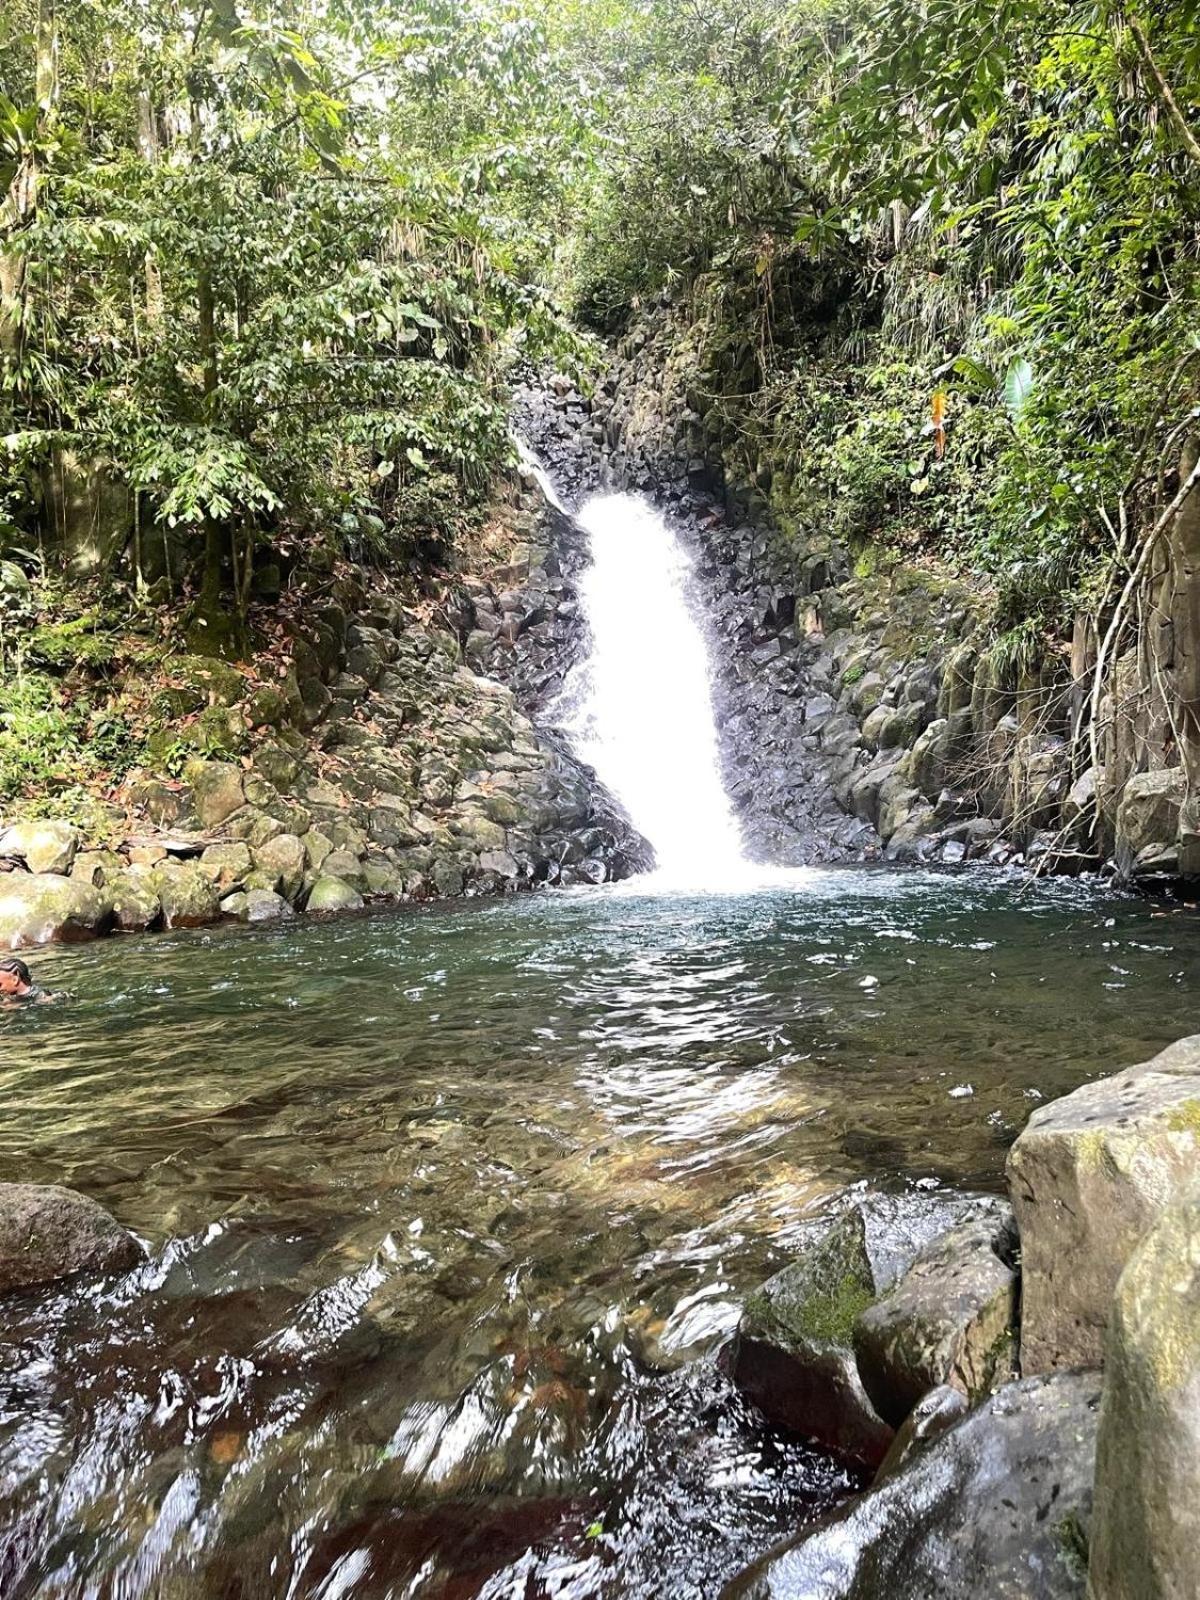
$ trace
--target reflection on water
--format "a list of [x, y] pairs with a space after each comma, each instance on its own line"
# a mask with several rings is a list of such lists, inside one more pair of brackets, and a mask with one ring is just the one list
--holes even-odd
[[4, 1016], [0, 1177], [71, 1183], [99, 1199], [152, 1244], [152, 1261], [121, 1283], [79, 1284], [6, 1303], [0, 1323], [0, 1593], [7, 1597], [234, 1598], [704, 1596], [806, 1513], [845, 1492], [845, 1479], [799, 1442], [763, 1430], [708, 1364], [682, 1365], [725, 1337], [743, 1294], [850, 1184], [914, 1191], [999, 1185], [1005, 1149], [1033, 1105], [1195, 1029], [1200, 937], [1193, 919], [1061, 884], [1025, 892], [989, 879], [815, 872], [752, 896], [697, 898], [605, 890], [256, 932], [234, 930], [45, 952], [35, 965], [65, 1002]]

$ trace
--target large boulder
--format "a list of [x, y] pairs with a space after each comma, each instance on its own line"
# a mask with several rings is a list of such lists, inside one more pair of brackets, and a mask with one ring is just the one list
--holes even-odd
[[1093, 1600], [1191, 1600], [1200, 1594], [1200, 1200], [1194, 1199], [1166, 1212], [1133, 1254], [1120, 1278], [1109, 1327], [1097, 1448], [1094, 1533], [1088, 1566]]
[[725, 1590], [726, 1600], [939, 1600], [1083, 1600], [1099, 1390], [1098, 1374], [1074, 1373], [1033, 1378], [1006, 1386], [916, 1454], [901, 1471], [854, 1504], [851, 1509], [790, 1549], [772, 1554]]
[[1035, 1112], [1010, 1151], [1007, 1168], [1010, 1192], [1022, 1243], [1021, 1367], [1026, 1374], [1102, 1364], [1105, 1330], [1118, 1277], [1138, 1244], [1168, 1205], [1185, 1196], [1195, 1181], [1200, 1159], [1200, 1035], [1177, 1042], [1148, 1062], [1089, 1084]]
[[104, 931], [111, 920], [110, 902], [105, 893], [83, 879], [68, 878], [55, 874], [31, 874], [12, 872], [0, 876], [0, 948], [17, 949], [56, 940], [69, 941], [91, 938]]
[[270, 881], [272, 886], [287, 899], [294, 899], [303, 884], [307, 860], [304, 845], [296, 834], [284, 832], [261, 845], [253, 852], [255, 868]]
[[321, 875], [314, 883], [307, 899], [306, 910], [310, 912], [325, 912], [361, 909], [364, 903], [361, 895], [349, 884], [335, 876]]
[[168, 928], [200, 926], [215, 921], [219, 917], [220, 888], [196, 862], [166, 861], [153, 868], [149, 875], [149, 884], [158, 895], [165, 924]]
[[821, 1242], [750, 1295], [734, 1342], [723, 1358], [733, 1382], [772, 1422], [802, 1434], [848, 1461], [876, 1467], [886, 1454], [894, 1430], [876, 1414], [859, 1378], [852, 1343], [855, 1321], [879, 1290], [861, 1213], [851, 1209]]
[[1135, 875], [1144, 870], [1158, 870], [1170, 866], [1172, 857], [1176, 855], [1180, 812], [1187, 790], [1186, 778], [1181, 768], [1134, 774], [1125, 784], [1117, 810], [1116, 825], [1117, 862], [1125, 874]]
[[928, 1390], [948, 1383], [973, 1403], [1014, 1374], [1017, 1277], [1012, 1265], [1018, 1243], [1010, 1208], [997, 1201], [933, 1241], [921, 1251], [897, 1285], [858, 1317], [853, 1336], [859, 1372], [867, 1393], [880, 1416], [897, 1428]]
[[79, 830], [67, 822], [48, 820], [35, 820], [14, 824], [0, 832], [0, 857], [23, 860], [31, 874], [64, 874], [70, 871], [80, 840]]
[[189, 773], [197, 817], [203, 827], [217, 827], [245, 804], [242, 770], [231, 763], [209, 761], [198, 765]]
[[124, 932], [142, 931], [152, 926], [161, 917], [162, 907], [158, 893], [149, 879], [148, 874], [136, 871], [126, 871], [115, 876], [108, 886], [106, 891], [117, 929]]
[[144, 1251], [136, 1239], [95, 1202], [65, 1187], [0, 1182], [0, 1294], [35, 1287], [81, 1271], [112, 1272], [126, 1271], [144, 1259]]
[[223, 840], [206, 847], [200, 857], [200, 868], [226, 891], [242, 882], [253, 866], [250, 848], [243, 840]]

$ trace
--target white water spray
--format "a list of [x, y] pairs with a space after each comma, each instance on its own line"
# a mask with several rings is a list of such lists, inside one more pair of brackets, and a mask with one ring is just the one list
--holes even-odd
[[558, 511], [569, 514], [540, 460], [521, 438], [510, 435], [522, 465], [535, 480], [548, 504]]
[[578, 586], [592, 637], [591, 655], [569, 676], [557, 711], [576, 749], [624, 804], [634, 825], [654, 847], [658, 863], [657, 881], [690, 887], [742, 878], [747, 872], [740, 833], [721, 780], [706, 645], [686, 600], [687, 557], [662, 517], [637, 496], [621, 494], [596, 497], [584, 504], [578, 520], [590, 536], [592, 561]]

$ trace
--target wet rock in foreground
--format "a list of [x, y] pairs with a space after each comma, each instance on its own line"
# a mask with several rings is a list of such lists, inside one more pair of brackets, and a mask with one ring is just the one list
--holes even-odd
[[1168, 1211], [1132, 1257], [1120, 1279], [1109, 1330], [1097, 1450], [1095, 1533], [1089, 1574], [1095, 1600], [1177, 1600], [1200, 1594], [1200, 1200]]
[[897, 1428], [927, 1391], [948, 1383], [974, 1403], [996, 1384], [1012, 1378], [1016, 1340], [1017, 1276], [1011, 1264], [1018, 1245], [1010, 1207], [997, 1201], [978, 1215], [957, 1225], [924, 1248], [895, 1287], [861, 1314], [854, 1329], [854, 1345], [863, 1385], [880, 1415]]
[[1009, 1188], [1022, 1240], [1021, 1366], [1025, 1374], [1102, 1364], [1104, 1335], [1118, 1278], [1134, 1250], [1168, 1205], [1188, 1194], [1200, 1164], [1200, 1035], [1178, 1041], [1148, 1062], [1091, 1083], [1036, 1111], [1008, 1154]]
[[725, 1600], [1075, 1600], [1084, 1597], [1100, 1375], [1079, 1372], [1027, 1379], [1007, 1386], [921, 1452], [899, 1474], [858, 1501], [848, 1513], [788, 1550], [769, 1557], [725, 1590]]
[[82, 1271], [111, 1272], [127, 1271], [145, 1258], [142, 1246], [99, 1205], [79, 1193], [63, 1187], [15, 1183], [0, 1184], [0, 1294], [41, 1285]]
[[856, 1318], [870, 1303], [880, 1287], [868, 1247], [862, 1214], [852, 1209], [820, 1244], [767, 1282], [749, 1298], [737, 1335], [724, 1360], [736, 1386], [775, 1424], [803, 1434], [844, 1459], [873, 1467], [879, 1464], [891, 1443], [892, 1429], [875, 1412], [859, 1378], [851, 1341]]

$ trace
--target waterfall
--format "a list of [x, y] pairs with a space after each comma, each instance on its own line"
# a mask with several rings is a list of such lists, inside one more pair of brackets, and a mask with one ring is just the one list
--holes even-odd
[[744, 876], [746, 867], [739, 830], [721, 780], [706, 644], [686, 598], [689, 559], [662, 517], [646, 501], [624, 493], [589, 499], [577, 517], [589, 537], [592, 563], [580, 580], [579, 591], [592, 639], [590, 656], [569, 675], [556, 711], [576, 749], [624, 805], [635, 826], [655, 849], [659, 879], [679, 886], [698, 887]]
[[552, 481], [538, 458], [519, 436], [510, 435], [521, 464], [534, 479], [548, 504], [558, 511], [568, 514], [566, 507], [557, 493]]

